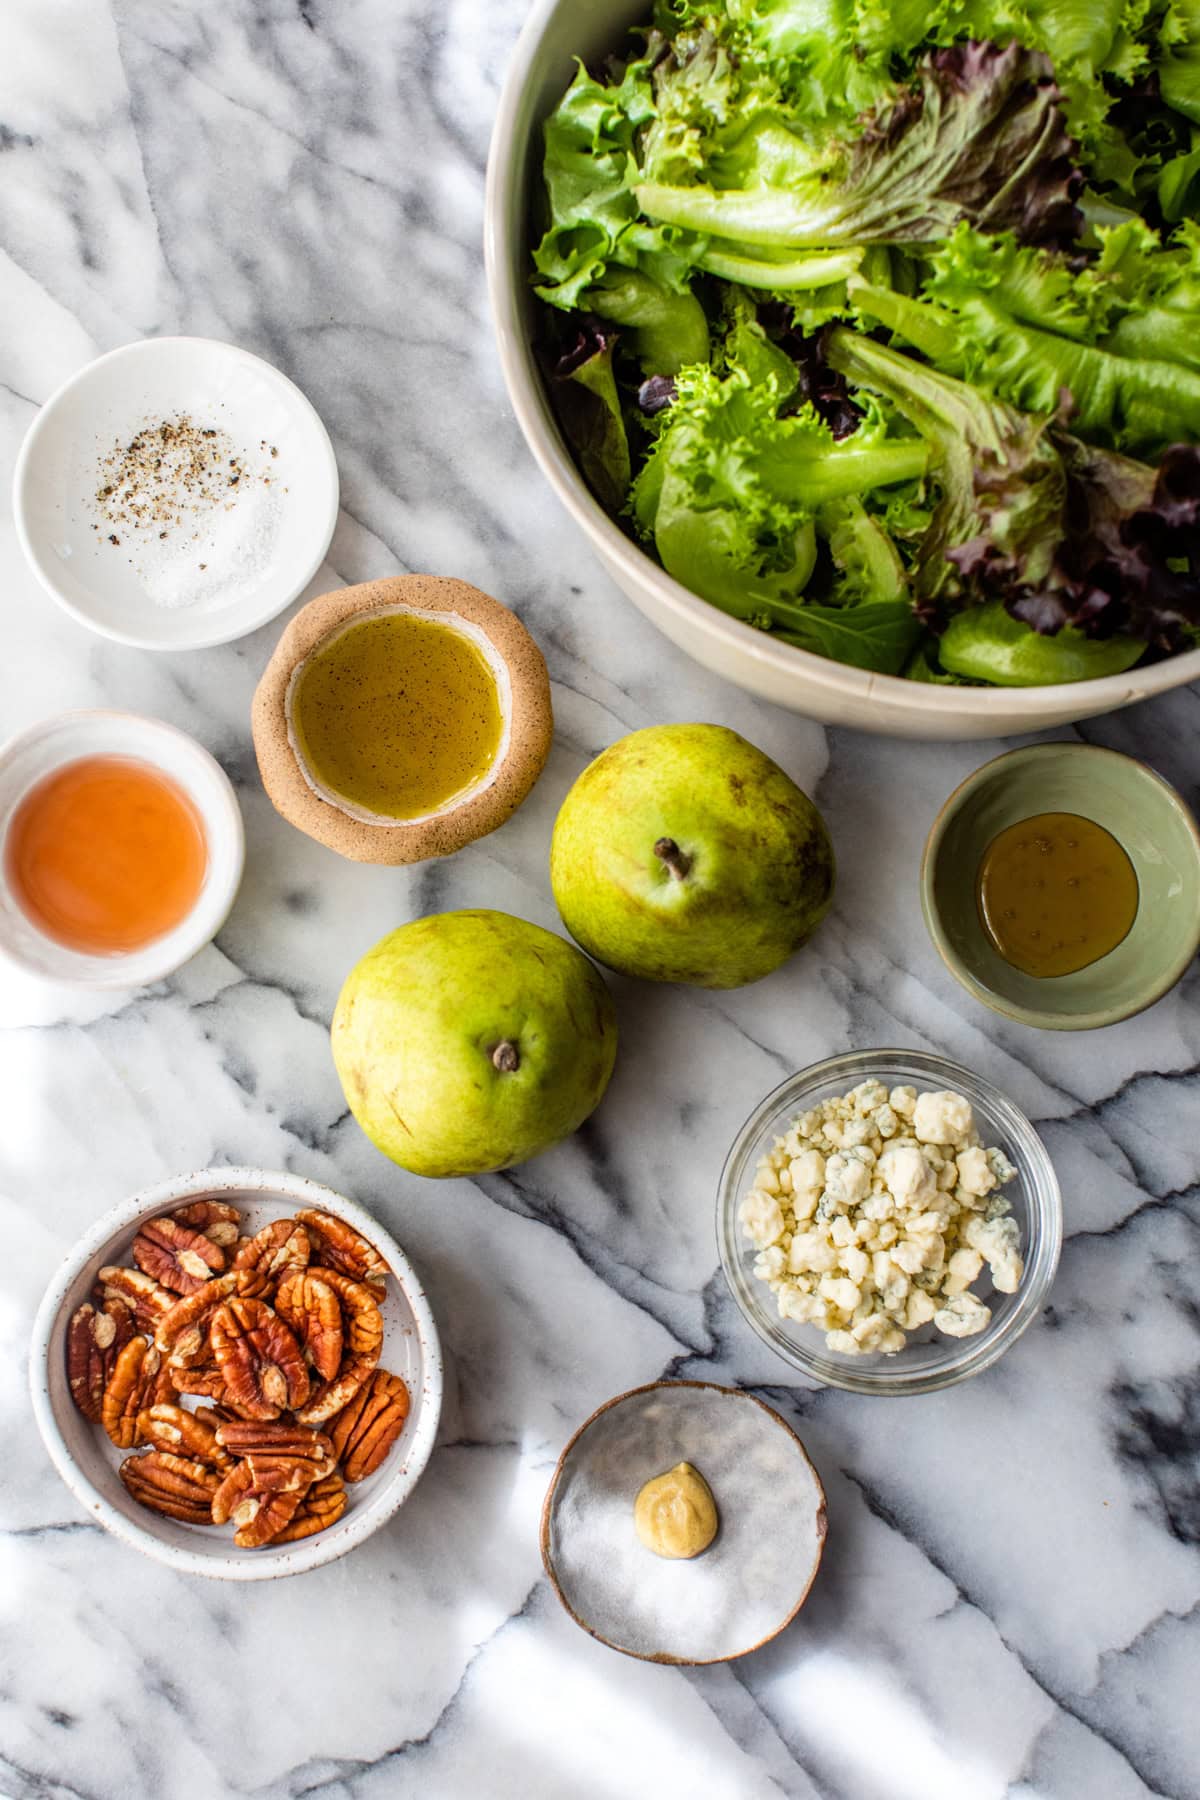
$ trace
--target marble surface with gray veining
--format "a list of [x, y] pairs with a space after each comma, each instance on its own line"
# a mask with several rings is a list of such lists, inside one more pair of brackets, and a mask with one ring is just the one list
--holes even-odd
[[[344, 864], [275, 817], [258, 782], [247, 729], [250, 697], [279, 627], [214, 652], [154, 656], [93, 637], [51, 605], [22, 565], [6, 500], [0, 507], [0, 719], [6, 734], [66, 706], [117, 705], [173, 720], [211, 747], [236, 783], [249, 834], [246, 884], [219, 941], [162, 987], [118, 997], [76, 998], [5, 975], [0, 1042], [0, 1792], [14, 1800], [220, 1800], [224, 1795], [614, 1800], [693, 1792], [715, 1800], [1186, 1800], [1200, 1793], [1200, 1083], [1196, 972], [1145, 1016], [1096, 1035], [1040, 1035], [993, 1019], [952, 984], [922, 932], [915, 893], [921, 841], [944, 794], [999, 745], [921, 747], [817, 728], [706, 676], [660, 639], [604, 577], [534, 469], [504, 400], [489, 332], [480, 250], [483, 171], [491, 115], [524, 0], [7, 0], [0, 26], [0, 481], [41, 401], [94, 354], [146, 334], [184, 332], [233, 339], [277, 363], [305, 389], [331, 429], [344, 501], [330, 556], [310, 591], [408, 569], [460, 574], [513, 603], [544, 647], [554, 681], [557, 745], [535, 795], [504, 830], [449, 861], [401, 873]], [[101, 1209], [170, 1172], [225, 1161], [299, 1170], [358, 1196], [420, 1262], [443, 1330], [450, 1374], [440, 1444], [413, 1500], [364, 1548], [311, 1576], [247, 1588], [182, 1579], [106, 1537], [69, 1497], [35, 1437], [26, 1395], [25, 1350], [34, 1303], [57, 1260]], [[553, 927], [545, 858], [555, 807], [587, 759], [628, 729], [670, 719], [713, 719], [745, 732], [819, 798], [839, 848], [837, 907], [813, 946], [767, 983], [727, 995], [616, 984], [624, 1046], [609, 1098], [576, 1139], [512, 1174], [435, 1185], [407, 1177], [373, 1151], [347, 1115], [326, 1047], [332, 1002], [351, 962], [390, 926], [446, 906], [493, 904]], [[815, 1056], [882, 1043], [934, 1047], [1007, 1088], [1043, 1131], [1064, 1185], [1068, 1242], [1050, 1305], [1007, 1359], [973, 1384], [927, 1399], [891, 1403], [805, 1388], [741, 1323], [714, 1264], [713, 1184], [732, 1134], [768, 1087]], [[605, 1397], [666, 1373], [750, 1386], [800, 1430], [829, 1492], [829, 1550], [808, 1606], [780, 1641], [738, 1664], [685, 1673], [621, 1659], [581, 1634], [546, 1587], [536, 1546], [539, 1503], [564, 1438]], [[1195, 799], [1200, 695], [1186, 691], [1078, 730], [1082, 738], [1144, 756]]]

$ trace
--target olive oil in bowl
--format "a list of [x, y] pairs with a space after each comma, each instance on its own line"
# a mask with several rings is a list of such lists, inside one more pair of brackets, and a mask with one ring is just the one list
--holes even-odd
[[294, 672], [290, 697], [290, 729], [301, 764], [318, 790], [363, 815], [402, 821], [427, 817], [456, 802], [486, 779], [501, 749], [505, 723], [496, 673], [483, 650], [465, 631], [407, 610], [391, 610], [358, 618], [319, 644]]

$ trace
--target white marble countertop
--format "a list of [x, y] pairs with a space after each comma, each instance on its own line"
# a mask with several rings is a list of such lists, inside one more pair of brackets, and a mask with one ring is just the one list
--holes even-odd
[[[0, 716], [5, 734], [64, 707], [113, 704], [175, 720], [213, 749], [237, 784], [250, 838], [245, 887], [220, 940], [163, 987], [117, 999], [71, 999], [10, 977], [0, 991], [3, 1456], [0, 1460], [0, 1793], [21, 1800], [216, 1800], [224, 1795], [629, 1800], [671, 1791], [721, 1800], [1129, 1800], [1200, 1793], [1196, 1684], [1200, 1658], [1200, 1164], [1197, 977], [1126, 1026], [1080, 1037], [1035, 1034], [990, 1017], [951, 983], [922, 932], [916, 900], [919, 845], [942, 797], [997, 745], [919, 747], [816, 728], [706, 676], [654, 634], [601, 573], [524, 452], [494, 369], [479, 249], [487, 129], [524, 0], [173, 0], [8, 0], [0, 37], [0, 493], [37, 404], [93, 354], [151, 332], [231, 338], [277, 363], [303, 386], [331, 428], [344, 504], [328, 563], [311, 590], [408, 569], [460, 574], [517, 606], [551, 663], [559, 735], [544, 779], [514, 822], [453, 860], [401, 873], [346, 865], [278, 820], [261, 791], [249, 742], [248, 701], [279, 628], [210, 653], [153, 656], [94, 638], [51, 605], [21, 564], [6, 498], [0, 510]], [[288, 1167], [352, 1193], [384, 1220], [423, 1268], [444, 1335], [450, 1373], [441, 1443], [412, 1502], [366, 1547], [311, 1576], [246, 1588], [181, 1579], [110, 1540], [76, 1507], [34, 1438], [23, 1369], [32, 1308], [56, 1261], [95, 1214], [142, 1185], [213, 1161]], [[586, 760], [626, 730], [670, 718], [719, 720], [768, 749], [820, 801], [839, 848], [837, 908], [813, 945], [767, 984], [723, 996], [618, 983], [624, 1048], [608, 1100], [576, 1139], [515, 1174], [435, 1185], [406, 1177], [373, 1151], [346, 1113], [326, 1045], [333, 998], [351, 961], [389, 927], [431, 909], [489, 903], [554, 926], [545, 861], [555, 807]], [[714, 1266], [713, 1184], [732, 1133], [769, 1085], [819, 1055], [885, 1043], [931, 1046], [1005, 1086], [1043, 1130], [1064, 1186], [1068, 1240], [1050, 1307], [1003, 1364], [959, 1391], [893, 1404], [803, 1388], [741, 1322]], [[809, 1604], [782, 1640], [736, 1665], [686, 1673], [637, 1664], [592, 1643], [563, 1613], [541, 1574], [535, 1524], [552, 1465], [568, 1433], [606, 1396], [667, 1373], [751, 1386], [801, 1431], [830, 1496], [829, 1550]], [[1080, 729], [1080, 737], [1143, 755], [1195, 798], [1200, 695], [1187, 691]]]

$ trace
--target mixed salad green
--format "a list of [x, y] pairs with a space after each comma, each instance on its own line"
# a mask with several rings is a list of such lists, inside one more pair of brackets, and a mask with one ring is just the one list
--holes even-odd
[[545, 230], [533, 254], [551, 393], [583, 474], [600, 501], [695, 594], [784, 641], [863, 668], [934, 682], [1033, 685], [1113, 674], [1200, 641], [1200, 0], [662, 0], [623, 58], [578, 73], [545, 127]]

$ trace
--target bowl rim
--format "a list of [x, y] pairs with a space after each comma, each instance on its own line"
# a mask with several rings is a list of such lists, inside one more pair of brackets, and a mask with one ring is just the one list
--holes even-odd
[[1059, 741], [1017, 747], [990, 759], [967, 776], [944, 801], [927, 836], [922, 855], [920, 875], [921, 908], [927, 931], [944, 965], [966, 991], [992, 1011], [1022, 1025], [1049, 1030], [1091, 1030], [1119, 1023], [1148, 1009], [1176, 986], [1200, 950], [1200, 915], [1198, 911], [1189, 943], [1129, 1005], [1092, 1009], [1071, 1016], [1055, 1012], [1051, 1007], [1035, 1008], [1010, 1000], [985, 984], [955, 951], [945, 930], [934, 896], [936, 868], [949, 827], [975, 792], [996, 779], [1001, 764], [1010, 766], [1069, 757], [1103, 757], [1131, 768], [1147, 785], [1147, 791], [1180, 820], [1193, 844], [1197, 872], [1200, 876], [1200, 828], [1192, 811], [1174, 785], [1143, 760], [1105, 746]]
[[[837, 1053], [794, 1072], [765, 1095], [735, 1135], [719, 1176], [716, 1201], [716, 1233], [719, 1262], [728, 1288], [745, 1322], [773, 1352], [818, 1385], [881, 1398], [911, 1398], [949, 1388], [992, 1367], [1029, 1328], [1044, 1304], [1053, 1283], [1061, 1253], [1064, 1228], [1062, 1194], [1053, 1162], [1031, 1120], [1001, 1089], [966, 1066], [932, 1052], [903, 1047], [889, 1046]], [[1010, 1113], [1019, 1129], [1038, 1146], [1039, 1259], [1035, 1267], [1028, 1263], [1014, 1305], [1001, 1324], [963, 1342], [976, 1347], [959, 1353], [969, 1366], [951, 1361], [939, 1368], [905, 1372], [899, 1358], [892, 1359], [896, 1366], [858, 1370], [850, 1358], [821, 1357], [798, 1345], [782, 1345], [760, 1317], [746, 1306], [734, 1275], [737, 1210], [742, 1195], [733, 1179], [748, 1148], [786, 1104], [790, 1109], [800, 1105], [794, 1094], [785, 1103], [783, 1095], [845, 1077], [867, 1079], [874, 1066], [891, 1060], [930, 1079], [956, 1080], [978, 1090], [997, 1111]]]
[[[138, 338], [94, 357], [59, 384], [38, 409], [20, 445], [13, 471], [11, 498], [14, 527], [25, 562], [45, 592], [71, 617], [98, 635], [133, 648], [171, 654], [211, 648], [241, 639], [270, 623], [299, 597], [324, 562], [336, 527], [340, 506], [340, 481], [332, 442], [324, 422], [303, 390], [277, 366], [240, 345], [218, 338], [176, 333]], [[28, 527], [27, 496], [29, 473], [49, 420], [64, 400], [93, 376], [98, 367], [180, 346], [201, 347], [206, 354], [225, 355], [233, 361], [256, 365], [287, 390], [292, 403], [312, 434], [311, 452], [327, 495], [325, 516], [319, 536], [321, 544], [302, 581], [289, 583], [287, 590], [265, 608], [261, 600], [256, 609], [251, 599], [228, 609], [224, 626], [202, 630], [198, 614], [194, 633], [169, 644], [136, 631], [102, 622], [59, 588]]]
[[[439, 1333], [421, 1281], [395, 1239], [360, 1204], [307, 1176], [240, 1165], [214, 1167], [171, 1177], [144, 1188], [105, 1212], [72, 1248], [51, 1277], [38, 1306], [31, 1334], [29, 1380], [33, 1413], [46, 1451], [62, 1480], [83, 1509], [124, 1544], [181, 1573], [215, 1579], [246, 1581], [278, 1579], [309, 1571], [339, 1559], [379, 1529], [409, 1497], [428, 1463], [438, 1428], [443, 1396], [443, 1369]], [[165, 1543], [124, 1516], [96, 1489], [70, 1453], [54, 1414], [49, 1387], [50, 1357], [56, 1353], [65, 1298], [81, 1269], [114, 1237], [141, 1218], [181, 1200], [238, 1190], [319, 1207], [347, 1220], [384, 1254], [413, 1314], [421, 1361], [422, 1413], [405, 1461], [362, 1507], [320, 1533], [291, 1545], [284, 1560], [184, 1550]]]
[[[772, 1407], [747, 1389], [708, 1381], [662, 1378], [625, 1390], [602, 1403], [574, 1430], [558, 1457], [542, 1505], [539, 1528], [539, 1543], [544, 1571], [565, 1611], [577, 1626], [606, 1647], [634, 1659], [666, 1666], [707, 1667], [734, 1661], [759, 1650], [779, 1636], [791, 1624], [805, 1605], [822, 1563], [828, 1532], [827, 1496], [817, 1468], [795, 1429]], [[550, 1530], [553, 1505], [565, 1463], [573, 1448], [603, 1414], [631, 1399], [665, 1388], [703, 1389], [754, 1403], [792, 1438], [812, 1474], [818, 1497], [815, 1519], [817, 1539], [816, 1556], [809, 1579], [794, 1607], [777, 1627], [754, 1644], [720, 1657], [688, 1658], [661, 1652], [641, 1653], [606, 1638], [574, 1610], [561, 1587], [550, 1549]]]
[[[627, 581], [652, 592], [658, 605], [720, 649], [733, 651], [785, 678], [799, 674], [808, 687], [823, 690], [826, 696], [861, 703], [876, 698], [909, 717], [952, 718], [961, 711], [964, 690], [851, 667], [795, 646], [773, 643], [768, 634], [730, 616], [684, 587], [625, 535], [590, 492], [552, 424], [547, 397], [524, 333], [519, 302], [521, 275], [509, 262], [508, 239], [524, 205], [524, 195], [516, 191], [515, 164], [520, 103], [550, 19], [565, 0], [535, 0], [513, 49], [497, 106], [487, 161], [484, 210], [484, 260], [490, 304], [504, 383], [521, 431], [542, 472], [575, 524]], [[1011, 711], [1022, 695], [1030, 696], [1028, 730], [1041, 729], [1045, 713], [1088, 695], [1073, 717], [1097, 714], [1165, 692], [1200, 677], [1199, 647], [1138, 670], [1086, 681], [1019, 688], [976, 689], [986, 712], [995, 693]]]
[[[205, 908], [198, 902], [175, 929], [141, 949], [119, 953], [110, 958], [110, 970], [89, 974], [60, 971], [51, 975], [6, 942], [0, 952], [9, 963], [37, 979], [80, 991], [102, 992], [142, 989], [173, 975], [213, 941], [229, 918], [244, 876], [246, 853], [245, 823], [232, 781], [212, 753], [192, 735], [168, 721], [118, 708], [76, 708], [37, 721], [0, 743], [0, 767], [40, 740], [51, 740], [65, 729], [97, 723], [128, 725], [178, 741], [217, 779], [214, 807], [206, 808], [188, 794], [202, 814], [206, 828], [220, 834], [233, 856], [226, 886]], [[187, 933], [172, 950], [155, 958], [151, 952], [164, 947], [193, 920], [199, 921], [202, 930]], [[55, 767], [90, 754], [84, 749]], [[7, 877], [0, 863], [0, 884], [7, 886]], [[130, 965], [139, 962], [136, 972]]]

